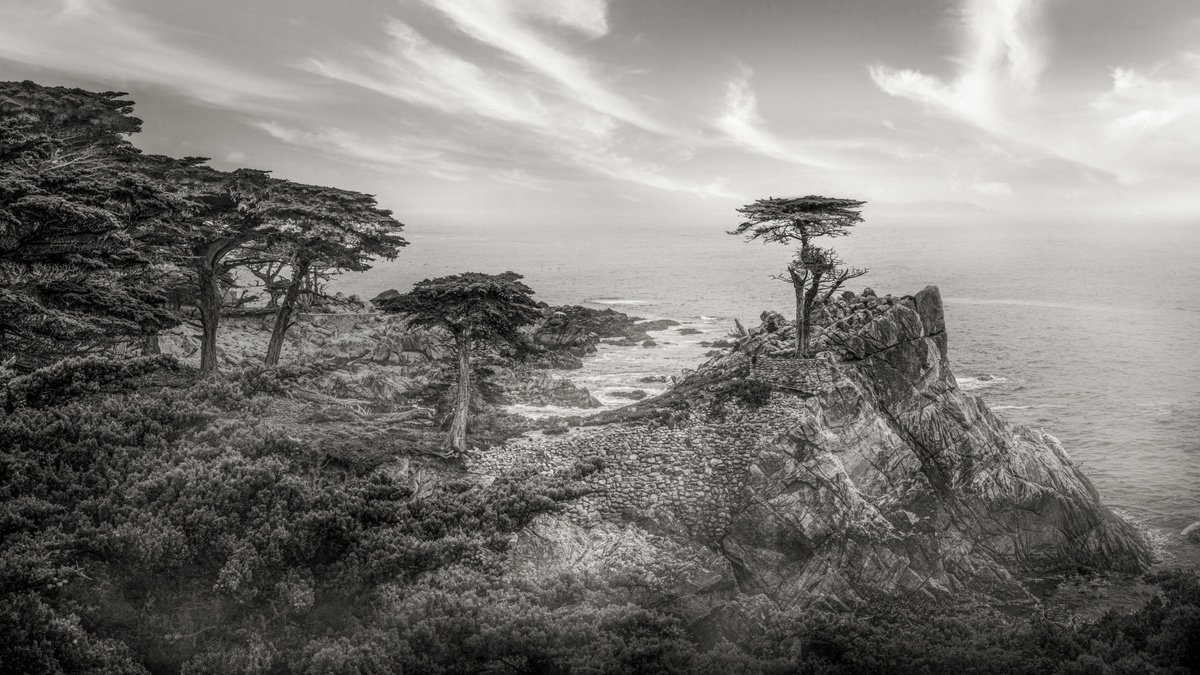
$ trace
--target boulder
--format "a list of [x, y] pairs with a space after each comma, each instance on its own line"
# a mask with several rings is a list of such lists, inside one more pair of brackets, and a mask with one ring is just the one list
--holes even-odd
[[1186, 527], [1180, 533], [1184, 540], [1196, 544], [1200, 544], [1200, 521], [1197, 521]]
[[403, 295], [398, 290], [394, 289], [390, 289], [385, 291], [384, 291], [373, 298], [369, 301], [374, 306], [379, 307], [387, 301]]

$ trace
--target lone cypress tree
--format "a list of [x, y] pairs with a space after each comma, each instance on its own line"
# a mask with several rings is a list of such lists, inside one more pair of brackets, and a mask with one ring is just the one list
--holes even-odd
[[541, 315], [530, 288], [520, 281], [521, 275], [510, 271], [495, 275], [470, 272], [418, 282], [407, 294], [385, 294], [373, 302], [383, 310], [407, 316], [412, 326], [441, 327], [448, 331], [455, 342], [458, 364], [458, 378], [452, 422], [444, 447], [453, 452], [462, 453], [466, 451], [466, 434], [471, 394], [471, 354], [473, 349], [483, 344], [518, 344], [521, 340], [520, 328], [536, 321]]
[[743, 235], [747, 241], [759, 240], [765, 243], [800, 244], [792, 261], [787, 266], [786, 275], [776, 277], [791, 282], [794, 291], [796, 316], [795, 351], [798, 358], [807, 358], [812, 312], [818, 300], [825, 301], [848, 280], [866, 275], [867, 269], [845, 267], [834, 250], [816, 246], [812, 243], [815, 238], [848, 236], [851, 228], [864, 220], [858, 211], [866, 202], [857, 200], [810, 196], [796, 198], [770, 198], [760, 199], [737, 210], [746, 220], [728, 234]]

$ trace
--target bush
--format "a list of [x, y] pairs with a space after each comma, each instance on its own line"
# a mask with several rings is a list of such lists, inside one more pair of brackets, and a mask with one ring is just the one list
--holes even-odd
[[[709, 609], [689, 594], [678, 594], [680, 572], [654, 560], [608, 558], [602, 570], [513, 566], [507, 557], [515, 532], [581, 494], [580, 479], [602, 467], [588, 460], [553, 475], [518, 473], [485, 484], [447, 478], [417, 491], [389, 473], [349, 467], [331, 471], [325, 443], [264, 419], [271, 393], [291, 380], [285, 369], [248, 369], [228, 380], [208, 378], [188, 386], [74, 398], [67, 392], [97, 391], [97, 385], [73, 376], [39, 376], [48, 385], [22, 386], [28, 402], [0, 418], [0, 670], [7, 672], [478, 672], [879, 673], [902, 672], [1029, 673], [1179, 673], [1200, 671], [1200, 579], [1194, 571], [1149, 576], [1162, 594], [1137, 612], [1110, 614], [1081, 626], [1038, 616], [1018, 619], [985, 609], [920, 606], [880, 597], [851, 612], [775, 612], [745, 631], [749, 638], [705, 649], [691, 630]], [[115, 371], [96, 369], [103, 381]]]
[[175, 370], [179, 368], [178, 361], [171, 356], [160, 355], [127, 359], [113, 359], [96, 356], [66, 359], [24, 375], [12, 377], [3, 383], [0, 397], [7, 412], [24, 407], [39, 408], [63, 403], [73, 398], [100, 392], [115, 385], [122, 385], [137, 377], [163, 369]]
[[758, 381], [742, 378], [744, 379], [731, 380], [727, 386], [718, 394], [718, 400], [722, 402], [732, 400], [736, 400], [753, 409], [759, 408], [769, 403], [772, 390], [770, 385]]
[[579, 493], [573, 482], [596, 467], [586, 463], [558, 476], [519, 476], [486, 484], [444, 482], [419, 495], [393, 477], [322, 472], [323, 454], [287, 429], [260, 420], [266, 398], [255, 394], [277, 378], [257, 373], [228, 380], [204, 379], [185, 389], [125, 393], [52, 407], [20, 407], [0, 420], [0, 606], [11, 609], [1, 617], [0, 665], [29, 664], [30, 671], [87, 670], [81, 663], [106, 663], [92, 670], [119, 671], [132, 664], [152, 670], [234, 671], [268, 663], [273, 670], [299, 656], [308, 640], [373, 621], [373, 600], [385, 585], [411, 585], [428, 573], [452, 567], [489, 572], [498, 567], [513, 531]]

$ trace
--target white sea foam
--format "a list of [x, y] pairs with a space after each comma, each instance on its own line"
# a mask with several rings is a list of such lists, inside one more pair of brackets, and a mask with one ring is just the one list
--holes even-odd
[[985, 375], [978, 376], [956, 376], [956, 380], [960, 389], [964, 391], [971, 391], [985, 388], [1010, 381], [1007, 377]]
[[1039, 405], [999, 405], [991, 406], [992, 410], [1020, 410], [1037, 409], [1061, 407], [1059, 404], [1043, 404]]
[[572, 408], [560, 406], [538, 406], [518, 404], [512, 405], [506, 407], [508, 412], [518, 414], [537, 419], [548, 417], [577, 416], [585, 416], [604, 410], [601, 408]]
[[620, 306], [642, 306], [656, 304], [652, 301], [639, 299], [609, 298], [592, 298], [584, 300], [585, 304], [607, 305]]

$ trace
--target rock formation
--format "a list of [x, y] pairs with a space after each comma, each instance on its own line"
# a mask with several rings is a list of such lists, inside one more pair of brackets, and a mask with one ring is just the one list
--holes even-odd
[[[826, 304], [815, 339], [817, 359], [774, 358], [787, 343], [787, 327], [777, 320], [752, 331], [664, 395], [592, 419], [601, 424], [550, 439], [526, 440], [476, 457], [471, 470], [494, 473], [513, 466], [548, 469], [590, 454], [605, 457], [606, 468], [589, 479], [596, 489], [564, 515], [547, 518], [516, 549], [534, 557], [604, 557], [588, 548], [624, 527], [630, 542], [673, 541], [658, 554], [685, 557], [696, 570], [689, 584], [711, 621], [747, 611], [757, 597], [786, 608], [815, 603], [851, 603], [880, 593], [942, 599], [971, 597], [1020, 602], [1032, 599], [1022, 582], [1027, 576], [1083, 570], [1141, 570], [1150, 560], [1142, 534], [1112, 512], [1050, 434], [1005, 422], [980, 400], [959, 390], [948, 361], [947, 334], [938, 289], [929, 287], [912, 297], [849, 296]], [[754, 388], [769, 389], [761, 405]]]

